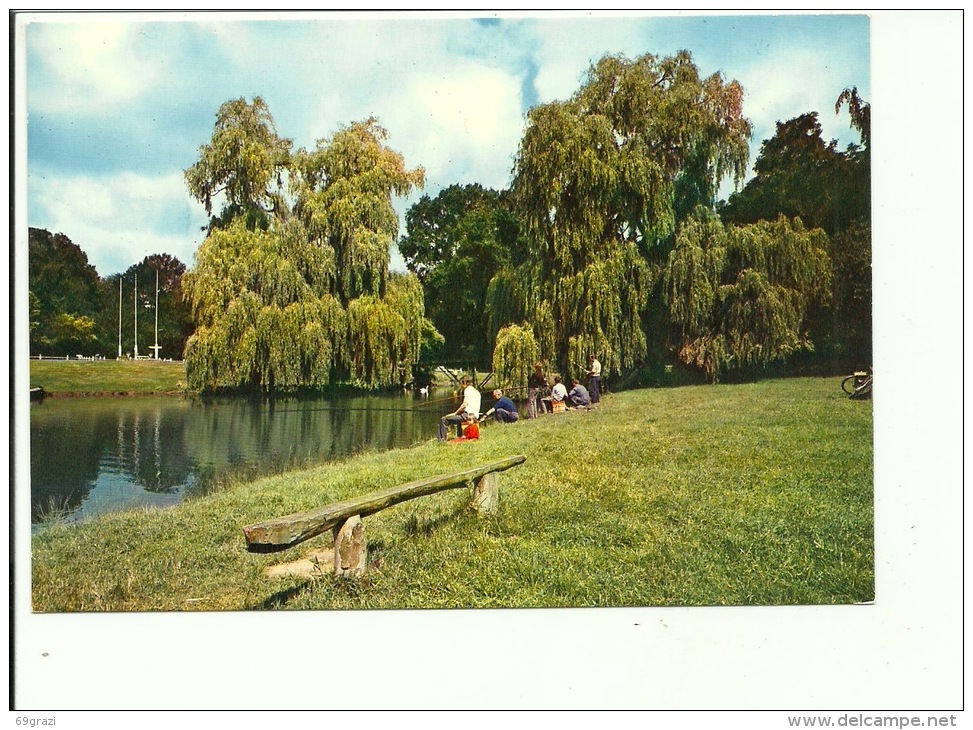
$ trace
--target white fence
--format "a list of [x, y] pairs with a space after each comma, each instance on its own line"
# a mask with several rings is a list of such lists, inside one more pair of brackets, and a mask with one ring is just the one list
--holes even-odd
[[[55, 356], [30, 355], [30, 360], [69, 361], [83, 361], [88, 362], [105, 361], [110, 360], [106, 357], [101, 355], [90, 356], [76, 355]], [[134, 360], [143, 361], [153, 361], [157, 360], [153, 356], [141, 355], [134, 358], [128, 356], [120, 358], [109, 358], [118, 361], [130, 361]], [[174, 363], [175, 362], [183, 362], [180, 360], [174, 360], [171, 358], [160, 358], [158, 362]]]

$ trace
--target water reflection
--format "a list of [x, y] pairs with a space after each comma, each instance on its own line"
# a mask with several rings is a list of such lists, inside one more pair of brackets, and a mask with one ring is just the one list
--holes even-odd
[[408, 446], [433, 437], [440, 415], [451, 407], [417, 400], [408, 394], [257, 403], [236, 398], [209, 402], [178, 398], [118, 398], [50, 399], [31, 407], [30, 453], [32, 522], [38, 523], [53, 512], [66, 513], [75, 520], [114, 510], [143, 506], [169, 506], [189, 495], [202, 495], [218, 483], [241, 473], [254, 476], [337, 459], [364, 450], [380, 450]]

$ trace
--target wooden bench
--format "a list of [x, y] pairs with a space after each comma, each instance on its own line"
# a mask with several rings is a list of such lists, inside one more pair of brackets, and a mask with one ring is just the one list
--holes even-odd
[[362, 518], [404, 501], [446, 490], [474, 484], [471, 504], [478, 514], [485, 515], [496, 511], [499, 497], [498, 473], [525, 462], [527, 456], [519, 455], [499, 460], [462, 471], [423, 479], [329, 505], [312, 511], [294, 514], [250, 525], [243, 528], [248, 550], [252, 552], [265, 553], [285, 550], [332, 529], [334, 538], [334, 570], [337, 575], [359, 575], [364, 572], [368, 560]]

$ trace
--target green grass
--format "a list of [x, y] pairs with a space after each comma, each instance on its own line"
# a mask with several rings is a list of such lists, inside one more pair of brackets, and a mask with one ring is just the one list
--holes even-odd
[[187, 389], [185, 367], [182, 362], [170, 362], [147, 360], [106, 360], [100, 361], [30, 360], [30, 387], [43, 387], [46, 392], [54, 395], [139, 394], [183, 392]]
[[[140, 611], [151, 610], [744, 605], [835, 604], [869, 601], [874, 598], [872, 405], [844, 398], [835, 379], [793, 379], [750, 384], [631, 391], [607, 396], [598, 410], [543, 417], [509, 426], [487, 424], [479, 442], [443, 446], [431, 441], [411, 449], [358, 456], [341, 463], [254, 481], [166, 510], [110, 515], [83, 526], [50, 526], [32, 538], [33, 604], [37, 611]], [[449, 491], [407, 502], [364, 519], [372, 567], [360, 580], [264, 576], [265, 567], [294, 560], [331, 543], [326, 535], [277, 554], [250, 554], [245, 549], [241, 526], [516, 453], [527, 454], [527, 462], [502, 474], [499, 513], [480, 519], [468, 507], [467, 490]]]

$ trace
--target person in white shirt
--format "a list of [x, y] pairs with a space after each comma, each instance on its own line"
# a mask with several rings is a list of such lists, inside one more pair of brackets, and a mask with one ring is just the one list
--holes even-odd
[[599, 402], [600, 398], [601, 364], [592, 353], [589, 357], [589, 368], [588, 372], [589, 380], [590, 403], [593, 405]]
[[463, 400], [457, 410], [452, 413], [442, 417], [437, 438], [442, 442], [447, 440], [449, 425], [453, 424], [457, 426], [458, 437], [462, 437], [463, 433], [462, 428], [463, 424], [469, 421], [474, 421], [478, 420], [481, 404], [481, 394], [473, 385], [470, 377], [464, 377], [461, 382], [464, 387]]
[[567, 398], [568, 392], [566, 387], [563, 383], [560, 376], [557, 375], [553, 378], [555, 383], [551, 391], [551, 398], [554, 403], [562, 402]]

